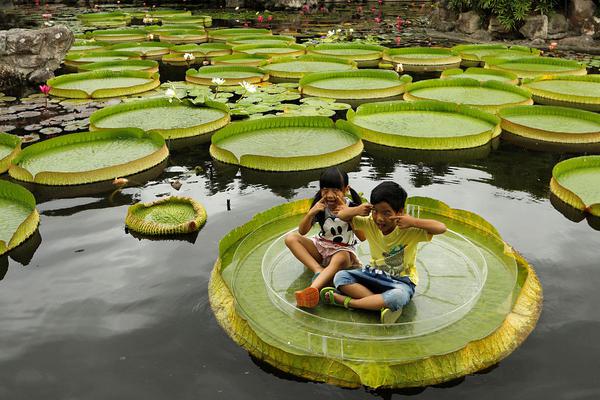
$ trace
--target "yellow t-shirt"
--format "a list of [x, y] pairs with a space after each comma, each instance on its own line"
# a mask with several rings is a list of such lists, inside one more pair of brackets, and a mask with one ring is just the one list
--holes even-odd
[[370, 262], [372, 266], [387, 272], [391, 275], [396, 276], [408, 276], [416, 286], [418, 283], [418, 275], [415, 264], [418, 243], [424, 241], [430, 241], [433, 236], [426, 231], [419, 228], [411, 228], [403, 229], [396, 227], [389, 235], [384, 235], [378, 227], [371, 216], [365, 217], [358, 216], [353, 218], [352, 222], [354, 230], [361, 230], [364, 232], [370, 248], [371, 258]]

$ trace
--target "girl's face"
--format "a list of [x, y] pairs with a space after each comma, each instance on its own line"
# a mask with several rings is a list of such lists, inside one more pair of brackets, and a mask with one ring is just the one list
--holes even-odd
[[346, 190], [346, 188], [342, 189], [332, 188], [321, 188], [320, 191], [321, 196], [324, 200], [328, 208], [335, 208], [337, 205], [340, 199], [343, 200]]

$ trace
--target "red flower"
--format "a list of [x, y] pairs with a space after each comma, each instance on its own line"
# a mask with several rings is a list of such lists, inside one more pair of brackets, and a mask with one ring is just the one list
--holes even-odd
[[395, 40], [396, 45], [400, 45], [401, 39], [401, 37], [397, 36], [396, 35]]
[[51, 89], [52, 88], [48, 85], [46, 84], [38, 86], [40, 90], [44, 95], [48, 95]]
[[381, 18], [379, 17], [375, 17], [374, 20], [376, 23], [381, 23]]
[[382, 5], [383, 1], [384, 0], [378, 0], [379, 5]]
[[257, 18], [257, 20], [260, 24], [261, 23], [264, 21], [264, 17], [261, 15], [260, 14]]
[[267, 18], [267, 21], [270, 22], [273, 20], [273, 16], [271, 15], [270, 14]]

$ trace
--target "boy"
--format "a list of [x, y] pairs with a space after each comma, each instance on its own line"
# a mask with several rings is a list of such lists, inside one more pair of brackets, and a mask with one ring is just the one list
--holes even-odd
[[365, 233], [371, 252], [371, 264], [357, 269], [338, 271], [334, 278], [334, 287], [346, 295], [342, 295], [330, 287], [321, 290], [321, 296], [325, 303], [367, 310], [381, 310], [381, 322], [385, 324], [395, 323], [401, 314], [403, 308], [411, 299], [414, 294], [418, 279], [415, 263], [418, 242], [430, 241], [433, 235], [445, 233], [447, 227], [439, 221], [415, 218], [404, 213], [407, 193], [401, 186], [393, 182], [383, 182], [373, 189], [369, 202], [356, 207], [348, 207], [341, 204], [338, 213], [338, 218], [352, 223], [354, 228]]

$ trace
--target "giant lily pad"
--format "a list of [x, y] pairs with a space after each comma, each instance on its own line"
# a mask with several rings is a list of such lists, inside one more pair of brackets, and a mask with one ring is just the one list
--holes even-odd
[[152, 42], [141, 42], [139, 43], [122, 43], [111, 46], [111, 50], [124, 51], [129, 51], [139, 53], [144, 58], [155, 59], [160, 59], [162, 55], [169, 54], [172, 45], [164, 43]]
[[600, 216], [600, 156], [581, 156], [562, 161], [554, 166], [550, 186], [551, 192], [564, 202], [575, 208], [589, 213], [595, 216]]
[[228, 38], [226, 43], [231, 46], [251, 44], [260, 45], [285, 44], [291, 44], [296, 42], [296, 38], [292, 36], [276, 35], [267, 35], [261, 34], [257, 35], [251, 35], [235, 36]]
[[484, 64], [484, 57], [492, 56], [498, 58], [510, 59], [531, 56], [539, 56], [540, 52], [538, 49], [521, 46], [507, 46], [503, 44], [465, 44], [452, 47], [452, 52], [462, 58], [462, 65], [466, 67], [480, 66]]
[[272, 58], [283, 57], [287, 56], [292, 57], [303, 55], [306, 51], [306, 47], [304, 45], [292, 43], [282, 43], [280, 44], [253, 44], [237, 45], [232, 47], [232, 51], [235, 53], [239, 53], [263, 55]]
[[29, 146], [13, 159], [9, 172], [10, 176], [21, 181], [53, 186], [76, 185], [104, 181], [135, 174], [161, 164], [169, 155], [164, 139], [160, 134], [131, 128], [79, 133], [54, 138]]
[[162, 25], [176, 25], [189, 24], [198, 26], [203, 27], [210, 27], [212, 24], [212, 20], [211, 16], [205, 15], [175, 15], [169, 16], [161, 17]]
[[511, 72], [519, 76], [519, 78], [533, 78], [544, 75], [586, 75], [587, 71], [585, 65], [575, 61], [556, 58], [540, 57], [527, 57], [512, 59], [489, 57], [485, 57], [486, 67], [488, 68]]
[[502, 129], [509, 133], [533, 142], [555, 144], [558, 148], [571, 149], [577, 149], [581, 151], [596, 151], [600, 149], [600, 115], [590, 112], [571, 108], [547, 106], [517, 106], [500, 110], [498, 114], [502, 120]]
[[208, 36], [206, 31], [198, 29], [194, 30], [168, 29], [170, 30], [160, 30], [153, 32], [159, 35], [159, 41], [174, 44], [192, 44], [203, 43], [208, 40]]
[[95, 30], [88, 35], [98, 41], [112, 43], [130, 42], [134, 42], [145, 41], [147, 37], [147, 32], [142, 29], [110, 29], [106, 30]]
[[77, 68], [83, 72], [103, 70], [116, 71], [141, 71], [153, 74], [158, 72], [159, 70], [158, 62], [153, 60], [125, 60], [121, 61], [115, 61], [97, 62], [81, 65]]
[[288, 57], [275, 59], [268, 64], [262, 67], [264, 70], [268, 71], [272, 78], [291, 80], [298, 80], [308, 73], [319, 72], [342, 71], [348, 71], [356, 68], [356, 63], [352, 60], [312, 55], [306, 55], [294, 58]]
[[240, 54], [234, 54], [222, 56], [215, 57], [210, 61], [214, 65], [225, 65], [252, 66], [257, 67], [261, 66], [265, 64], [269, 61], [269, 57], [264, 55], [254, 54], [238, 53]]
[[69, 53], [87, 52], [101, 50], [109, 44], [101, 42], [97, 42], [94, 40], [76, 40], [73, 44], [69, 49]]
[[172, 196], [160, 199], [150, 203], [137, 203], [129, 207], [125, 222], [129, 229], [146, 235], [161, 235], [184, 234], [198, 231], [205, 224], [207, 217], [206, 212], [203, 206], [192, 198]]
[[364, 104], [358, 107], [356, 111], [349, 110], [346, 117], [348, 122], [340, 122], [346, 130], [353, 131], [364, 140], [393, 147], [432, 150], [444, 150], [470, 148], [482, 146], [488, 143], [501, 132], [499, 119], [491, 114], [475, 109], [454, 104], [431, 101], [404, 102], [399, 101]]
[[231, 46], [223, 43], [204, 43], [202, 44], [190, 44], [173, 46], [171, 49], [171, 53], [181, 55], [188, 53], [193, 54], [196, 58], [200, 57], [204, 58], [208, 58], [221, 56], [228, 55], [232, 53]]
[[[281, 236], [297, 225], [309, 206], [309, 201], [287, 203], [257, 215], [248, 223], [232, 231], [221, 240], [219, 255], [209, 284], [209, 297], [217, 319], [230, 336], [254, 356], [286, 372], [306, 378], [344, 386], [399, 387], [424, 386], [443, 382], [490, 367], [515, 350], [534, 328], [541, 310], [541, 287], [533, 269], [501, 239], [497, 231], [486, 221], [473, 213], [452, 209], [439, 201], [423, 198], [411, 198], [406, 209], [414, 215], [440, 220], [448, 226], [449, 232], [420, 247], [417, 263], [420, 279], [416, 295], [398, 324], [380, 326], [374, 313], [319, 306], [311, 313], [291, 306], [288, 300], [294, 289], [306, 284], [310, 278], [281, 244]], [[480, 278], [476, 281], [484, 283], [477, 296], [460, 296], [479, 285], [471, 286], [462, 280], [466, 265], [477, 266]], [[433, 271], [446, 265], [450, 270]]]
[[534, 79], [524, 80], [523, 86], [532, 92], [533, 98], [536, 103], [573, 107], [593, 111], [600, 111], [600, 75], [589, 75], [585, 76], [542, 76]]
[[461, 58], [453, 54], [450, 49], [430, 47], [410, 47], [404, 48], [386, 49], [383, 53], [383, 60], [393, 63], [400, 71], [415, 72], [442, 71], [446, 69], [455, 68], [459, 66], [461, 62]]
[[0, 175], [7, 171], [13, 158], [21, 151], [21, 140], [18, 136], [12, 135], [5, 133], [0, 132]]
[[110, 12], [106, 13], [90, 13], [80, 14], [76, 17], [86, 26], [92, 26], [98, 28], [106, 28], [119, 27], [128, 25], [131, 21], [131, 17], [125, 13], [121, 12]]
[[376, 67], [379, 63], [385, 48], [382, 46], [360, 43], [324, 43], [319, 45], [309, 46], [307, 49], [308, 54], [312, 54], [349, 59], [357, 63], [358, 66], [362, 68], [369, 67]]
[[103, 51], [95, 51], [91, 52], [67, 54], [64, 60], [65, 66], [71, 70], [77, 70], [82, 65], [90, 63], [114, 61], [119, 61], [141, 59], [141, 55], [139, 52], [111, 50], [107, 50]]
[[145, 92], [160, 86], [159, 75], [141, 71], [121, 71], [100, 70], [95, 71], [63, 75], [49, 80], [48, 83], [51, 87], [50, 95], [62, 97], [83, 99], [88, 98], [101, 98], [122, 96]]
[[0, 256], [22, 243], [36, 231], [39, 221], [39, 215], [36, 209], [36, 202], [34, 196], [27, 190], [21, 186], [4, 180], [0, 180], [0, 213], [2, 217], [0, 220]]
[[236, 36], [255, 35], [272, 35], [272, 31], [267, 29], [257, 28], [229, 28], [225, 29], [217, 29], [209, 31], [209, 37], [212, 41], [216, 41], [225, 42], [230, 39]]
[[469, 78], [481, 81], [495, 80], [506, 83], [518, 85], [518, 76], [510, 72], [476, 67], [470, 67], [464, 71], [460, 69], [448, 69], [442, 72], [441, 77], [442, 79], [453, 78]]
[[211, 155], [218, 160], [226, 163], [240, 165], [248, 168], [275, 171], [290, 171], [315, 169], [338, 164], [356, 157], [362, 152], [363, 144], [359, 137], [336, 127], [332, 120], [327, 117], [277, 117], [235, 122], [217, 132], [212, 138], [212, 144], [210, 148]]
[[410, 101], [419, 100], [434, 100], [457, 103], [476, 107], [485, 111], [495, 112], [504, 107], [516, 105], [528, 105], [533, 104], [530, 93], [526, 90], [515, 86], [497, 81], [487, 81], [481, 82], [475, 79], [463, 78], [455, 79], [434, 79], [417, 82], [409, 85], [403, 98]]
[[257, 67], [241, 66], [217, 66], [208, 66], [197, 69], [199, 70], [189, 69], [186, 73], [186, 81], [189, 82], [202, 85], [215, 85], [211, 82], [213, 78], [220, 78], [225, 80], [224, 85], [236, 85], [244, 81], [251, 83], [260, 83], [269, 79], [269, 75], [263, 70]]
[[221, 103], [208, 101], [202, 105], [195, 105], [186, 100], [181, 102], [164, 98], [159, 98], [125, 103], [107, 107], [93, 113], [90, 118], [90, 130], [131, 127], [159, 133], [166, 139], [179, 139], [200, 136], [210, 137], [211, 133], [227, 124], [230, 120], [228, 107]]
[[314, 73], [306, 75], [299, 81], [299, 89], [302, 94], [311, 96], [335, 98], [343, 102], [354, 104], [367, 101], [377, 101], [394, 99], [401, 95], [405, 90], [407, 85], [413, 80], [409, 75], [398, 76], [397, 72], [391, 71], [363, 69], [351, 71]]

